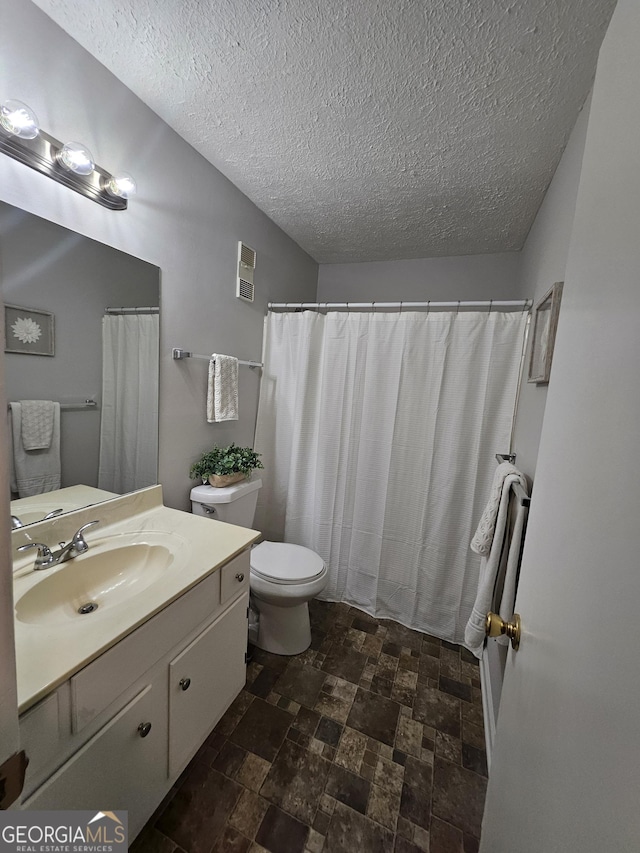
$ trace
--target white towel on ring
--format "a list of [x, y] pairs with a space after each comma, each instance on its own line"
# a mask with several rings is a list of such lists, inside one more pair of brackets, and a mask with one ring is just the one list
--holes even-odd
[[465, 630], [465, 646], [478, 658], [482, 658], [485, 636], [485, 624], [487, 613], [495, 608], [503, 618], [510, 619], [513, 614], [516, 580], [526, 512], [524, 507], [519, 507], [511, 539], [508, 545], [507, 565], [501, 601], [494, 601], [495, 588], [506, 536], [511, 486], [516, 483], [522, 484], [524, 476], [517, 471], [509, 474], [503, 479], [499, 502], [493, 530], [489, 555], [481, 560], [478, 589], [475, 602]]
[[524, 475], [509, 462], [503, 462], [496, 468], [489, 499], [470, 545], [472, 551], [482, 556], [488, 556], [491, 549], [505, 478], [514, 475], [526, 491], [527, 483]]
[[234, 420], [238, 420], [238, 359], [231, 356], [213, 353], [209, 364], [207, 398], [207, 421], [211, 423]]

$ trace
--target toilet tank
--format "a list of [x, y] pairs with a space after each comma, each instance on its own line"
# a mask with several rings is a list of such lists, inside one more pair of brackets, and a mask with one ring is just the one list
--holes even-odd
[[259, 489], [262, 484], [261, 479], [251, 479], [226, 487], [218, 488], [207, 485], [196, 486], [191, 491], [192, 513], [241, 526], [250, 528], [253, 523]]

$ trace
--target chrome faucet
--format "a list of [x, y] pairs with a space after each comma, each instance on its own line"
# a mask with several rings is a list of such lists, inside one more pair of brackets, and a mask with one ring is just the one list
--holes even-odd
[[58, 565], [74, 558], [85, 552], [90, 548], [83, 535], [83, 531], [94, 525], [99, 524], [98, 519], [87, 523], [81, 527], [79, 529], [68, 543], [60, 542], [58, 550], [52, 551], [45, 543], [29, 543], [16, 548], [20, 552], [33, 548], [38, 548], [33, 570], [41, 570]]
[[[18, 529], [25, 526], [23, 522], [16, 515], [11, 515], [11, 522], [12, 530]], [[41, 520], [48, 520], [59, 515], [64, 512], [63, 508], [58, 508], [46, 514]]]

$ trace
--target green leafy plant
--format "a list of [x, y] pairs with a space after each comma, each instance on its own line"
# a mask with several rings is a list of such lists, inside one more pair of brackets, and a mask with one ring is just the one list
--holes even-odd
[[242, 473], [248, 476], [253, 469], [264, 467], [260, 459], [260, 455], [249, 447], [237, 447], [234, 443], [226, 447], [214, 446], [211, 450], [207, 451], [190, 467], [190, 479], [201, 478], [205, 483], [211, 475], [227, 475], [235, 473]]

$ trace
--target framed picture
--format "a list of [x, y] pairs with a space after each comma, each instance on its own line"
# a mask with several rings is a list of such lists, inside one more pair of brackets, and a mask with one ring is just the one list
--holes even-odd
[[556, 282], [553, 286], [537, 304], [534, 311], [533, 334], [530, 355], [528, 383], [545, 384], [549, 382], [555, 338], [563, 286], [563, 282]]
[[5, 305], [5, 352], [46, 356], [54, 356], [54, 315], [48, 312], [11, 305]]

